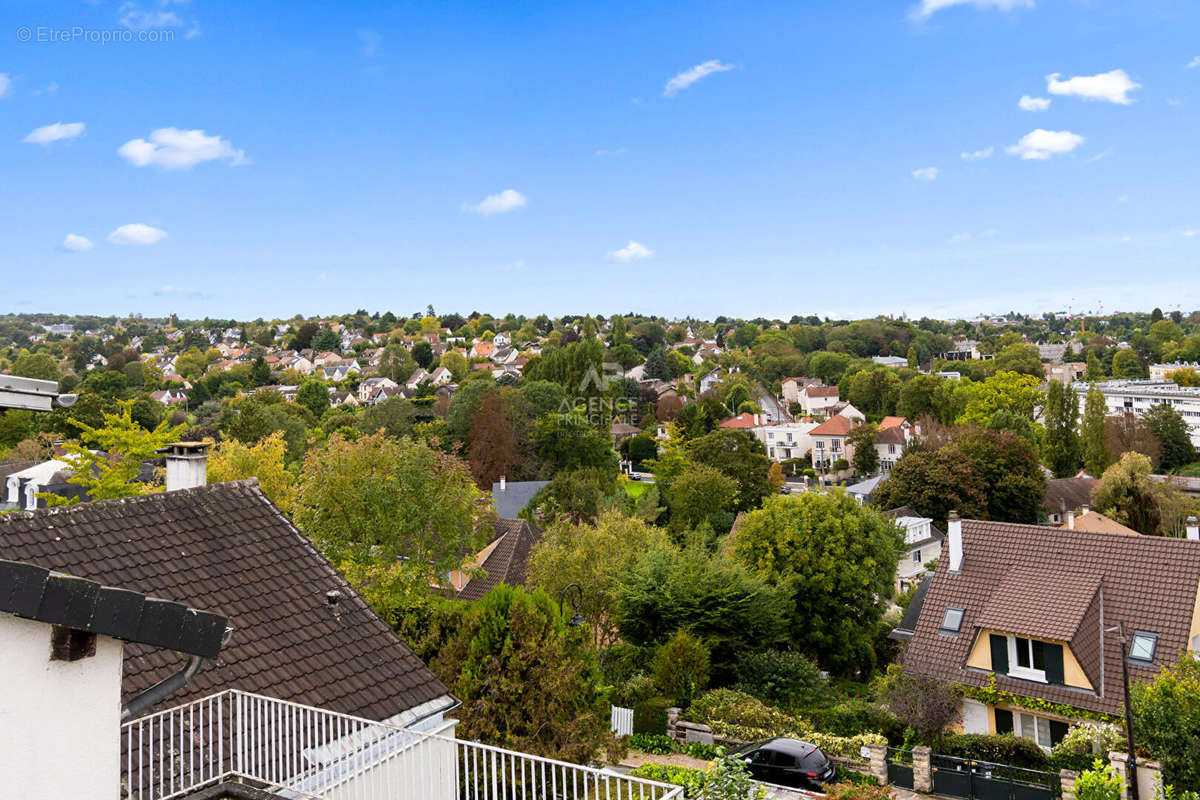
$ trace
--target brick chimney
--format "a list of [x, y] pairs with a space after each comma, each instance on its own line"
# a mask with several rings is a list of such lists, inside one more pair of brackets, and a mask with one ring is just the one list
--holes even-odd
[[160, 452], [166, 453], [166, 491], [173, 491], [192, 488], [206, 485], [207, 481], [206, 469], [209, 444], [201, 442], [177, 442], [170, 444]]
[[947, 527], [949, 550], [949, 570], [953, 572], [960, 572], [962, 564], [963, 554], [962, 523], [957, 511], [951, 510], [948, 515]]
[[1186, 521], [1186, 539], [1194, 541], [1200, 541], [1200, 523], [1195, 516], [1189, 516]]

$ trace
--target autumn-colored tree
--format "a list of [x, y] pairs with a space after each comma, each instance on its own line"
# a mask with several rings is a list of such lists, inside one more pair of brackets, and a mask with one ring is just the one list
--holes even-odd
[[207, 464], [208, 480], [212, 483], [256, 478], [263, 493], [285, 514], [291, 515], [297, 491], [296, 478], [286, 467], [285, 460], [287, 445], [282, 431], [275, 431], [251, 447], [234, 439], [225, 439], [212, 450]]
[[472, 417], [469, 444], [467, 455], [473, 476], [481, 488], [489, 488], [503, 476], [514, 477], [518, 459], [517, 434], [500, 391], [493, 389], [483, 395], [478, 409]]
[[1104, 441], [1110, 464], [1120, 460], [1125, 453], [1134, 452], [1144, 455], [1155, 469], [1161, 460], [1162, 452], [1161, 442], [1145, 420], [1131, 412], [1127, 412], [1105, 418]]
[[1092, 494], [1092, 501], [1097, 511], [1141, 533], [1149, 535], [1175, 535], [1184, 518], [1194, 510], [1192, 504], [1177, 486], [1168, 482], [1151, 479], [1152, 466], [1149, 457], [1137, 452], [1127, 452], [1103, 473]]

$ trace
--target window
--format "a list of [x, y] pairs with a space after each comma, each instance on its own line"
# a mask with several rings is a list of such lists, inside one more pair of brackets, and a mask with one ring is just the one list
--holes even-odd
[[913, 551], [911, 555], [912, 561], [915, 563], [920, 563], [921, 559], [920, 550], [918, 549]]
[[815, 446], [817, 450], [825, 450], [825, 440], [815, 440]]
[[1014, 636], [1008, 636], [1009, 654], [1009, 674], [1018, 677], [1042, 682], [1046, 682], [1045, 661], [1045, 646], [1043, 642], [1022, 637]]
[[948, 607], [945, 611], [940, 627], [941, 631], [946, 632], [956, 633], [960, 631], [963, 619], [965, 609], [960, 608]]
[[839, 452], [841, 448], [841, 440], [837, 439], [833, 439], [835, 440], [831, 440], [831, 450], [834, 452]]
[[1019, 729], [1013, 732], [1020, 737], [1032, 740], [1041, 747], [1049, 749], [1052, 745], [1049, 719], [1020, 712], [1019, 717], [1020, 722]]
[[1157, 634], [1139, 631], [1135, 631], [1129, 650], [1129, 659], [1134, 660], [1148, 662], [1152, 662], [1154, 657], [1157, 641]]
[[888, 454], [895, 454], [896, 450], [896, 446], [893, 444], [889, 444], [888, 447]]

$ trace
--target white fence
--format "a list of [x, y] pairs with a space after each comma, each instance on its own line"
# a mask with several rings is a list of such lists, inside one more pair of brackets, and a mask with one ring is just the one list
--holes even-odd
[[633, 709], [615, 706], [611, 706], [611, 720], [610, 725], [613, 732], [617, 737], [630, 736], [633, 732]]
[[472, 742], [460, 741], [441, 732], [421, 732], [231, 689], [179, 707], [153, 714], [122, 724], [123, 798], [130, 800], [165, 800], [181, 797], [205, 785], [236, 779], [296, 800], [613, 800], [673, 800], [682, 796], [682, 788]]

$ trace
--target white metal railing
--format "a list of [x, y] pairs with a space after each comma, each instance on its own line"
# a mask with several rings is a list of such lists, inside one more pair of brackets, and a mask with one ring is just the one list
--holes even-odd
[[122, 797], [131, 800], [169, 800], [221, 781], [239, 780], [296, 800], [582, 800], [674, 800], [682, 796], [682, 788], [619, 774], [609, 770], [572, 764], [453, 738], [451, 721], [436, 731], [419, 731], [236, 690], [229, 690], [122, 724]]

